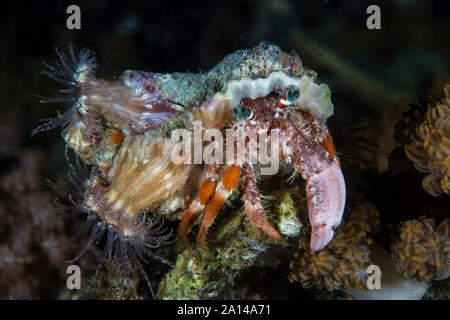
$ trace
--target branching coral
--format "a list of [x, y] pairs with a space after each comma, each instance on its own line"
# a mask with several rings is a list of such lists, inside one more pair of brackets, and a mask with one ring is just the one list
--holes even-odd
[[414, 140], [411, 144], [405, 145], [405, 151], [408, 158], [412, 160], [416, 169], [422, 172], [429, 173], [422, 181], [423, 188], [430, 194], [434, 196], [439, 196], [443, 193], [450, 195], [450, 83], [444, 87], [444, 97], [433, 106], [429, 105], [424, 121], [415, 131], [416, 136]]
[[400, 236], [392, 245], [392, 259], [399, 273], [405, 277], [414, 279], [418, 281], [427, 281], [445, 278], [449, 274], [450, 268], [450, 242], [449, 237], [450, 219], [445, 219], [440, 225], [436, 226], [434, 219], [421, 217], [417, 220], [410, 220], [400, 224]]
[[315, 286], [319, 288], [326, 288], [329, 290], [340, 289], [347, 291], [351, 288], [365, 288], [365, 282], [366, 270], [370, 264], [370, 252], [369, 247], [373, 241], [367, 236], [379, 222], [378, 217], [379, 213], [374, 206], [368, 203], [362, 203], [353, 212], [349, 213], [348, 218], [337, 230], [334, 238], [327, 247], [317, 252], [313, 251], [308, 248], [307, 242], [303, 239], [301, 243], [303, 249], [294, 253], [294, 259], [290, 262], [291, 273], [289, 276], [289, 281], [300, 281], [304, 288], [309, 288]]

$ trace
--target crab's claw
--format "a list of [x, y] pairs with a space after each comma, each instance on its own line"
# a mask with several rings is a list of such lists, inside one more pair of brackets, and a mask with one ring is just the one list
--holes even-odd
[[346, 188], [344, 178], [341, 169], [336, 161], [328, 161], [320, 172], [314, 174], [307, 179], [306, 189], [308, 204], [309, 217], [312, 228], [310, 246], [311, 250], [317, 251], [323, 248], [332, 240], [334, 233], [333, 228], [339, 225], [341, 221], [345, 205], [346, 197]]

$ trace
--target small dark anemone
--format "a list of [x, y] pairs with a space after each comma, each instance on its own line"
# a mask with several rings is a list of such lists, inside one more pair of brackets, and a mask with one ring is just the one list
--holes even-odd
[[65, 205], [60, 202], [58, 197], [55, 201], [56, 204], [63, 207], [69, 211], [67, 213], [58, 217], [64, 219], [84, 214], [88, 217], [85, 222], [79, 230], [70, 239], [63, 243], [54, 247], [63, 247], [77, 240], [85, 233], [90, 232], [88, 240], [82, 249], [76, 257], [67, 262], [71, 264], [82, 258], [93, 246], [98, 244], [102, 239], [106, 238], [105, 244], [98, 268], [101, 268], [105, 263], [107, 259], [119, 259], [124, 271], [133, 273], [137, 271], [141, 274], [154, 298], [154, 293], [150, 281], [142, 263], [148, 264], [146, 257], [149, 257], [172, 267], [170, 262], [150, 250], [173, 242], [173, 232], [164, 226], [164, 219], [153, 214], [145, 213], [140, 214], [135, 223], [138, 227], [142, 236], [138, 237], [126, 236], [117, 230], [99, 217], [91, 208], [86, 205], [86, 195], [91, 183], [97, 179], [101, 179], [101, 173], [97, 170], [89, 170], [77, 157], [74, 165], [69, 162], [70, 169], [68, 176], [68, 180], [71, 186], [70, 190], [59, 187], [49, 181], [49, 186], [66, 194], [66, 198], [71, 204]]
[[59, 59], [55, 63], [55, 67], [43, 62], [41, 63], [48, 69], [40, 72], [68, 88], [59, 90], [65, 95], [52, 98], [38, 96], [40, 103], [64, 103], [72, 107], [62, 114], [58, 113], [57, 117], [42, 119], [40, 120], [41, 124], [31, 132], [31, 136], [41, 132], [49, 131], [57, 127], [65, 127], [74, 119], [74, 115], [73, 109], [77, 108], [78, 96], [78, 84], [94, 78], [95, 74], [94, 72], [97, 67], [96, 60], [94, 52], [89, 49], [85, 48], [81, 50], [77, 57], [74, 52], [73, 46], [69, 42], [69, 54], [70, 58], [55, 46], [56, 53]]

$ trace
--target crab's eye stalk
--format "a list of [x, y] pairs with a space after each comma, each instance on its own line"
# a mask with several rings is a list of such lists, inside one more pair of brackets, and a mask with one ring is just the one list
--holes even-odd
[[289, 85], [287, 88], [286, 97], [286, 101], [290, 104], [294, 102], [298, 99], [300, 95], [300, 91], [298, 86], [294, 85]]
[[283, 96], [279, 101], [278, 105], [276, 106], [280, 109], [283, 109], [294, 102], [298, 99], [300, 95], [300, 91], [298, 86], [294, 85], [290, 85], [286, 87], [286, 90]]
[[249, 108], [241, 104], [237, 104], [233, 109], [234, 116], [239, 120], [250, 120], [254, 118], [254, 111]]

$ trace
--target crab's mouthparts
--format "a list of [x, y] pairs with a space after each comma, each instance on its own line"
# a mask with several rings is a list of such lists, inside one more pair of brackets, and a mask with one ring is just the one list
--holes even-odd
[[309, 177], [306, 185], [306, 189], [308, 201], [308, 205], [309, 217], [312, 228], [310, 246], [311, 250], [316, 251], [320, 250], [326, 246], [332, 239], [334, 234], [333, 228], [340, 224], [344, 212], [346, 197], [346, 189], [344, 177], [338, 163], [334, 161], [330, 161], [323, 170]]

